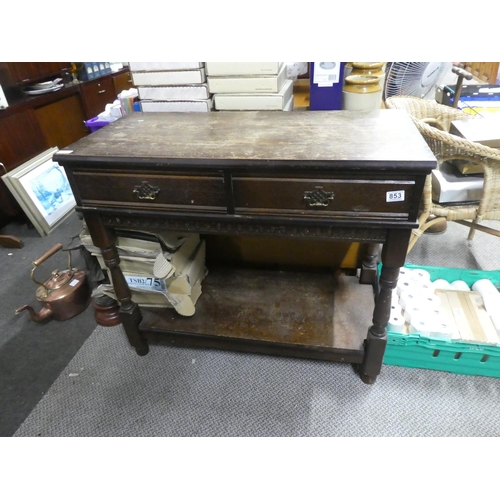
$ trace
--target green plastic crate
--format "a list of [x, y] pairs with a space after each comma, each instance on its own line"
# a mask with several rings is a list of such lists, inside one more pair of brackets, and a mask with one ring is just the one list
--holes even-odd
[[[388, 341], [384, 357], [383, 364], [390, 365], [437, 370], [466, 375], [477, 375], [500, 378], [500, 344], [495, 345], [425, 337], [418, 334], [406, 334], [388, 331]], [[406, 264], [405, 268], [416, 269], [424, 269], [429, 272], [432, 282], [439, 278], [449, 281], [463, 280], [470, 286], [480, 279], [489, 279], [496, 285], [500, 285], [500, 271], [486, 271], [424, 266]]]

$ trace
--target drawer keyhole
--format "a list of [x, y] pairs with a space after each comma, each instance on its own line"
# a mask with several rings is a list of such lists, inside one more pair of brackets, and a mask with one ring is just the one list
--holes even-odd
[[151, 185], [148, 181], [142, 181], [142, 185], [136, 186], [132, 193], [136, 194], [139, 199], [144, 200], [155, 200], [157, 196], [160, 191], [159, 187]]
[[334, 199], [334, 192], [325, 192], [321, 186], [316, 186], [314, 190], [305, 192], [303, 198], [307, 203], [311, 207], [325, 207], [329, 205], [330, 201]]

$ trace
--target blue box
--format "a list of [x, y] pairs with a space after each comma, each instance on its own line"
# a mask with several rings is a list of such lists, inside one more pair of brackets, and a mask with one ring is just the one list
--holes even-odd
[[109, 62], [104, 62], [104, 73], [102, 74], [108, 75], [106, 74], [111, 74], [112, 70]]
[[82, 67], [79, 71], [78, 78], [82, 81], [88, 81], [93, 79], [97, 77], [94, 75], [94, 71], [93, 64], [95, 63], [88, 62], [84, 62]]
[[92, 63], [93, 67], [93, 70], [94, 78], [98, 78], [98, 77], [102, 76], [99, 66], [100, 63], [98, 62], [94, 62]]
[[[327, 63], [320, 63], [310, 62], [310, 101], [309, 110], [338, 110], [342, 109], [342, 92], [344, 72], [345, 62]], [[330, 65], [341, 65], [336, 67], [337, 78], [334, 78], [332, 82], [327, 80], [318, 83], [317, 81], [320, 75], [323, 71], [328, 70]], [[329, 76], [325, 75], [326, 79]]]

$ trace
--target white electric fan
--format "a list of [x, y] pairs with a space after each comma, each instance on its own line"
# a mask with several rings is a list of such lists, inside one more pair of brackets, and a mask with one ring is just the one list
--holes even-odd
[[452, 69], [454, 63], [448, 62], [392, 62], [386, 64], [386, 74], [383, 95], [384, 100], [390, 97], [397, 96], [414, 96], [422, 98], [434, 97], [435, 91], [444, 78]]

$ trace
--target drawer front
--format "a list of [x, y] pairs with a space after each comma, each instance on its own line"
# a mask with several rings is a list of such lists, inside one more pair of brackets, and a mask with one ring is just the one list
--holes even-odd
[[109, 77], [104, 77], [92, 82], [82, 84], [81, 91], [84, 103], [87, 119], [93, 118], [105, 110], [106, 104], [114, 102], [117, 97], [112, 79]]
[[297, 216], [330, 217], [388, 217], [402, 219], [408, 218], [415, 184], [413, 180], [379, 180], [366, 178], [352, 179], [269, 178], [263, 177], [233, 176], [233, 187], [235, 214], [269, 214]]
[[124, 90], [128, 90], [135, 87], [133, 83], [132, 76], [130, 72], [126, 72], [119, 75], [116, 75], [112, 77], [114, 88], [115, 94], [117, 95]]
[[73, 175], [77, 188], [77, 196], [83, 206], [120, 207], [166, 210], [226, 212], [226, 206], [223, 174], [193, 175], [163, 174], [137, 174], [98, 172], [74, 171]]

